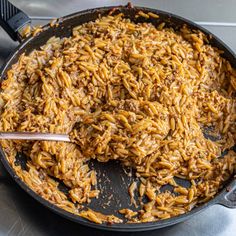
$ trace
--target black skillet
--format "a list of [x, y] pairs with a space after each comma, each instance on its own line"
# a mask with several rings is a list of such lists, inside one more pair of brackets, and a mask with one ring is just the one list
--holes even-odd
[[[136, 22], [150, 22], [157, 25], [164, 21], [167, 26], [177, 29], [186, 24], [192, 29], [196, 30], [200, 30], [208, 36], [211, 45], [216, 47], [224, 51], [223, 56], [236, 68], [236, 55], [224, 43], [205, 29], [194, 23], [181, 17], [162, 11], [141, 7], [131, 7], [131, 5], [114, 7], [106, 7], [86, 10], [63, 17], [58, 20], [59, 27], [51, 27], [47, 25], [43, 27], [43, 31], [34, 37], [29, 37], [24, 40], [20, 37], [19, 31], [25, 24], [30, 22], [29, 17], [24, 13], [15, 7], [6, 0], [0, 0], [0, 24], [15, 41], [19, 41], [19, 45], [9, 57], [5, 64], [1, 69], [0, 74], [0, 78], [4, 79], [6, 73], [17, 60], [23, 52], [28, 53], [46, 43], [49, 38], [53, 36], [63, 37], [67, 37], [71, 35], [71, 30], [76, 26], [97, 19], [99, 15], [107, 15], [115, 10], [115, 13], [122, 12], [128, 18]], [[215, 198], [185, 214], [165, 220], [161, 220], [156, 222], [135, 224], [122, 223], [120, 224], [103, 224], [99, 225], [88, 221], [78, 216], [68, 212], [47, 201], [33, 191], [18, 177], [13, 169], [8, 162], [4, 153], [0, 147], [0, 157], [3, 164], [11, 176], [21, 187], [24, 190], [40, 203], [60, 215], [71, 220], [84, 225], [100, 229], [108, 230], [129, 232], [134, 231], [145, 231], [170, 226], [186, 220], [192, 216], [213, 205], [220, 204], [229, 208], [236, 208], [236, 180], [233, 175], [231, 179], [224, 188]], [[102, 192], [99, 198], [94, 200], [88, 205], [92, 209], [107, 214], [114, 214], [119, 216], [117, 210], [123, 208], [133, 208], [130, 203], [130, 199], [127, 192], [128, 186], [135, 178], [131, 171], [129, 177], [125, 172], [130, 171], [122, 169], [119, 163], [109, 162], [104, 164], [93, 162], [89, 166], [97, 170], [99, 182], [97, 186], [101, 188]], [[135, 18], [136, 13], [141, 10], [144, 12], [152, 12], [159, 15], [158, 19], [151, 18], [147, 19], [141, 17]], [[26, 156], [18, 154], [16, 158], [16, 163], [24, 167]], [[188, 188], [189, 183], [187, 181], [175, 180], [180, 184]], [[60, 184], [60, 190], [66, 193], [67, 189], [63, 184]], [[171, 186], [165, 186], [162, 190], [171, 189]]]

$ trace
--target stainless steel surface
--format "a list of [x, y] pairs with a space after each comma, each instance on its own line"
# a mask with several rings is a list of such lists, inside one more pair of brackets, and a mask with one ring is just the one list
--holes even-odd
[[0, 139], [17, 140], [42, 140], [55, 141], [59, 141], [70, 142], [70, 140], [69, 135], [63, 134], [41, 133], [23, 132], [0, 132]]
[[[4, 180], [0, 179], [0, 235], [28, 235], [40, 236], [46, 235], [122, 235], [117, 233], [104, 232], [84, 227], [64, 219], [56, 215], [43, 207], [33, 200], [9, 179]], [[132, 0], [133, 4], [155, 8], [168, 11], [190, 19], [201, 24], [219, 37], [236, 52], [236, 0], [171, 0]], [[149, 232], [137, 233], [130, 233], [125, 235], [145, 236], [146, 235], [152, 236], [157, 235], [170, 236], [200, 236], [204, 235], [209, 236], [232, 236], [236, 235], [236, 210], [226, 208], [216, 205], [185, 222], [168, 228]], [[102, 0], [72, 0], [68, 1], [62, 0], [10, 0], [15, 4], [35, 19], [34, 24], [43, 24], [47, 22], [47, 19], [61, 16], [84, 9], [108, 5], [113, 5], [126, 4], [128, 1]], [[0, 29], [0, 65], [14, 48], [17, 44], [12, 42], [6, 34]]]
[[[236, 23], [235, 4], [235, 0], [204, 0], [206, 1], [198, 0], [175, 0], [177, 1], [169, 0], [135, 0], [131, 1], [134, 5], [144, 6], [169, 11], [196, 21], [207, 22], [219, 22]], [[88, 0], [84, 1], [80, 0], [72, 0], [68, 1], [62, 0], [43, 0], [39, 1], [35, 0], [12, 0], [10, 1], [20, 8], [24, 9], [25, 12], [34, 17], [37, 16], [42, 17], [40, 16], [48, 17], [57, 16], [57, 17], [72, 13], [77, 11], [81, 9], [85, 9], [97, 7], [102, 6], [117, 5], [121, 4], [123, 5], [127, 4], [128, 0]]]

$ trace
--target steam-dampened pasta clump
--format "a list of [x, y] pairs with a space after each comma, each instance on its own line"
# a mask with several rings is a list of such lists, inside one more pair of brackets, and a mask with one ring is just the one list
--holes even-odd
[[[141, 183], [133, 183], [128, 191], [132, 194], [137, 191], [141, 199], [148, 198], [148, 202], [138, 203], [143, 210], [135, 212], [128, 209], [119, 210], [132, 222], [145, 222], [168, 218], [187, 212], [195, 206], [212, 199], [234, 172], [236, 160], [234, 151], [230, 151], [221, 159], [221, 153], [235, 145], [236, 123], [235, 105], [236, 72], [227, 61], [220, 56], [220, 51], [210, 46], [204, 34], [184, 27], [177, 32], [161, 24], [158, 28], [149, 23], [134, 23], [120, 14], [115, 16], [107, 16], [74, 28], [71, 38], [60, 38], [52, 37], [45, 45], [27, 55], [23, 54], [8, 73], [6, 79], [1, 83], [0, 106], [1, 112], [0, 131], [21, 131], [63, 133], [70, 134], [72, 143], [41, 141], [30, 142], [20, 141], [0, 141], [11, 165], [27, 185], [44, 198], [62, 208], [98, 223], [108, 222], [122, 222], [118, 217], [82, 209], [82, 204], [90, 201], [94, 197], [100, 197], [96, 184], [97, 180], [95, 171], [89, 168], [87, 160], [94, 159], [101, 161], [118, 160], [126, 166], [132, 166]], [[28, 156], [26, 170], [14, 163], [17, 150], [23, 152]], [[69, 189], [69, 197], [60, 191], [56, 179], [62, 181]], [[187, 179], [190, 183], [189, 189], [177, 184], [176, 178]], [[173, 187], [173, 192], [167, 191], [161, 192], [160, 188], [168, 184]]]

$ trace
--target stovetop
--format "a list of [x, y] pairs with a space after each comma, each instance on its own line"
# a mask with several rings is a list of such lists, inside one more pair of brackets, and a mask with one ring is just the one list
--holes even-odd
[[[134, 233], [119, 233], [104, 231], [100, 231], [82, 226], [78, 224], [71, 222], [53, 213], [49, 210], [42, 206], [28, 195], [21, 189], [9, 178], [0, 178], [0, 235], [19, 236], [31, 235], [35, 236], [48, 235], [128, 235], [144, 236], [146, 235], [179, 236], [200, 236], [204, 235], [208, 236], [215, 235], [232, 236], [236, 235], [236, 209], [229, 209], [218, 205], [210, 207], [203, 212], [183, 223], [163, 229], [148, 232]], [[133, 0], [132, 3], [136, 5], [160, 9], [171, 12], [192, 20], [202, 25], [220, 38], [236, 52], [236, 0], [180, 0], [176, 1], [166, 0]], [[33, 24], [46, 24], [50, 19], [68, 14], [85, 9], [102, 6], [127, 4], [127, 1], [104, 0], [38, 0], [11, 0], [11, 2], [26, 12], [33, 20]], [[12, 41], [0, 27], [0, 67], [11, 52], [18, 44]]]

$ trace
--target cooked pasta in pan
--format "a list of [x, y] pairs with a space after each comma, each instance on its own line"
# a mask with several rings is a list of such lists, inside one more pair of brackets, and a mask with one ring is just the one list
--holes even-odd
[[[135, 23], [119, 15], [102, 17], [93, 22], [86, 23], [73, 29], [72, 36], [68, 38], [50, 38], [47, 43], [37, 50], [33, 50], [29, 55], [23, 54], [15, 65], [8, 71], [6, 79], [1, 83], [0, 104], [1, 119], [0, 124], [0, 131], [19, 131], [65, 133], [70, 134], [71, 143], [44, 141], [1, 141], [2, 146], [11, 165], [26, 184], [45, 199], [68, 211], [86, 218], [97, 223], [107, 222], [116, 223], [123, 222], [117, 211], [112, 215], [104, 215], [91, 209], [84, 209], [83, 204], [100, 197], [95, 170], [89, 169], [88, 160], [95, 159], [102, 162], [118, 160], [125, 166], [132, 167], [140, 181], [132, 184], [128, 190], [132, 199], [135, 191], [140, 196], [138, 204], [141, 210], [120, 209], [119, 213], [123, 214], [129, 222], [147, 222], [170, 218], [189, 211], [196, 206], [208, 201], [215, 196], [234, 171], [236, 162], [235, 153], [229, 149], [235, 145], [236, 129], [235, 122], [236, 116], [235, 109], [236, 71], [229, 62], [222, 58], [219, 50], [210, 46], [204, 34], [199, 31], [192, 31], [185, 26], [177, 32], [163, 24], [156, 27], [150, 23]], [[15, 161], [16, 152], [24, 152], [27, 156], [27, 168], [23, 169]], [[69, 189], [68, 195], [60, 191], [56, 180], [62, 181]], [[176, 182], [176, 177], [190, 181], [190, 188], [185, 188]], [[166, 184], [173, 186], [173, 191], [159, 191]], [[159, 17], [146, 14], [142, 17]], [[226, 150], [224, 158], [220, 155]], [[144, 197], [149, 201], [143, 202]]]

